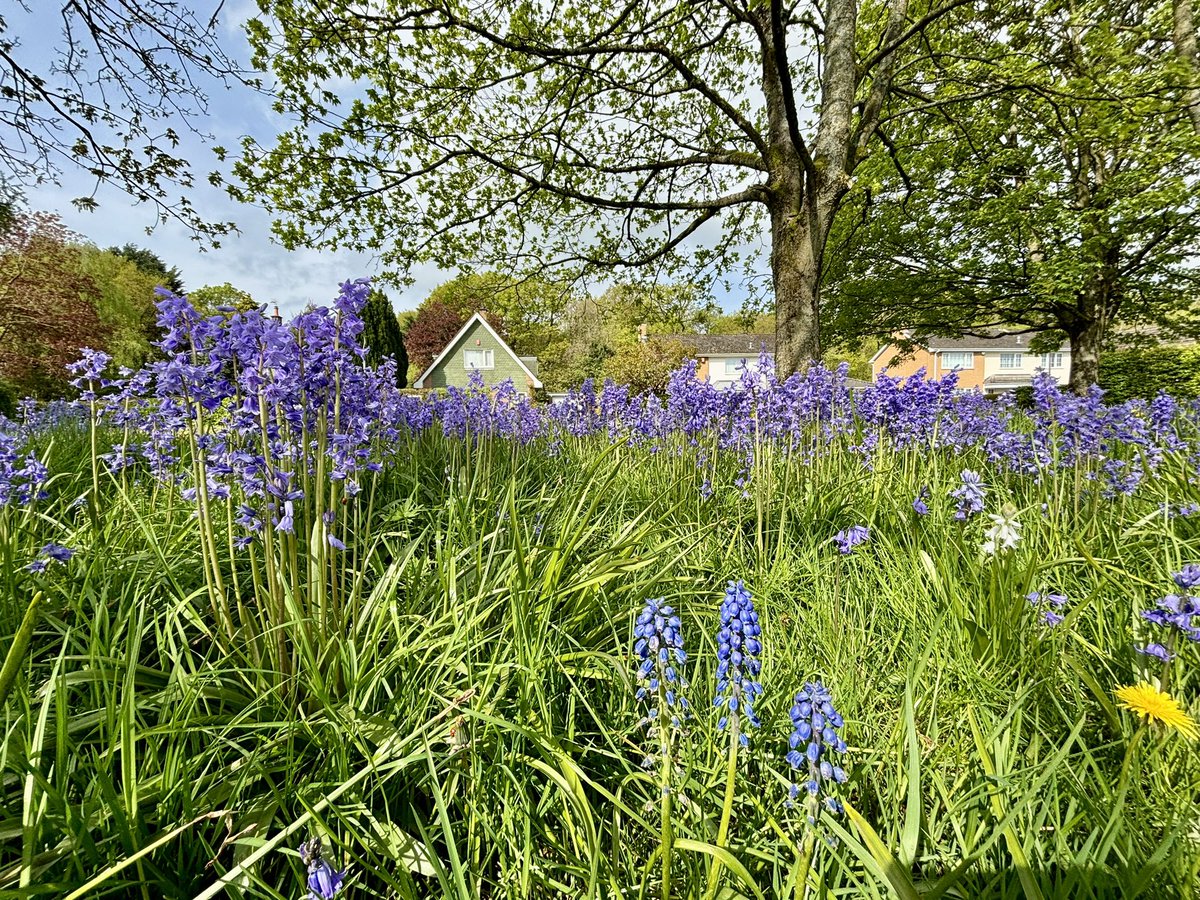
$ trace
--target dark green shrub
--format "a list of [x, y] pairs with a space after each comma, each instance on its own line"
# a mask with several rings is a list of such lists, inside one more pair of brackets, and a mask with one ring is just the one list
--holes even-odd
[[1106, 392], [1108, 402], [1120, 402], [1133, 398], [1151, 398], [1161, 391], [1165, 391], [1177, 397], [1200, 397], [1200, 347], [1158, 347], [1146, 349], [1115, 351], [1101, 357], [1099, 383]]

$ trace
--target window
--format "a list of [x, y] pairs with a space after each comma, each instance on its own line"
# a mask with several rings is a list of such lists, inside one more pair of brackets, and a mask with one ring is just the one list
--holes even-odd
[[1062, 368], [1064, 364], [1064, 354], [1060, 352], [1055, 353], [1041, 354], [1040, 368], [1048, 370], [1058, 368]]
[[954, 369], [973, 369], [974, 354], [970, 352], [941, 352], [941, 359], [942, 368], [947, 370]]
[[493, 350], [489, 349], [467, 349], [463, 351], [465, 369], [494, 369], [494, 359]]
[[724, 374], [728, 376], [740, 376], [742, 368], [746, 365], [746, 359], [727, 359], [723, 360], [724, 364]]
[[1022, 354], [1016, 353], [1002, 353], [1000, 356], [1000, 369], [1017, 369], [1021, 368], [1021, 360]]

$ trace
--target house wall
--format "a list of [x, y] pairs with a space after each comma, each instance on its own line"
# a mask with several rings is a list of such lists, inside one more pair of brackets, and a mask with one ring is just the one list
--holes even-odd
[[482, 322], [476, 321], [458, 340], [447, 355], [426, 378], [423, 387], [430, 388], [441, 388], [452, 386], [463, 388], [468, 386], [471, 370], [464, 368], [464, 349], [489, 349], [493, 351], [494, 369], [480, 369], [485, 385], [497, 385], [509, 379], [520, 390], [525, 390], [529, 385], [529, 380], [518, 360], [507, 347], [493, 337]]
[[[985, 379], [999, 375], [1026, 375], [1031, 378], [1040, 366], [1041, 355], [1026, 352], [1022, 354], [1021, 367], [1017, 369], [1001, 369], [1001, 353], [1015, 351], [973, 351], [973, 369], [958, 369], [958, 386], [965, 389], [983, 388]], [[943, 366], [940, 352], [931, 353], [919, 347], [910, 357], [902, 359], [895, 366], [887, 366], [888, 361], [897, 353], [897, 347], [889, 345], [872, 364], [872, 373], [875, 378], [884, 371], [890, 377], [909, 377], [924, 367], [928, 378], [940, 378], [954, 370]], [[1069, 376], [1070, 356], [1069, 351], [1063, 350], [1063, 366], [1052, 369], [1052, 373], [1059, 384], [1065, 384]]]
[[[1041, 354], [1026, 352], [1022, 354], [1020, 368], [1001, 368], [1001, 352], [989, 352], [984, 354], [976, 354], [984, 357], [984, 371], [985, 377], [990, 377], [1002, 375], [1018, 375], [1027, 376], [1031, 379], [1041, 366]], [[1065, 384], [1068, 380], [1070, 368], [1070, 351], [1062, 350], [1063, 366], [1052, 368], [1050, 372], [1059, 384]]]
[[[726, 373], [726, 360], [732, 360], [736, 365], [740, 366], [744, 363], [751, 368], [757, 367], [759, 358], [757, 354], [740, 354], [715, 354], [701, 359], [701, 364], [697, 371], [697, 377], [710, 383], [719, 388], [725, 388], [731, 386], [739, 381], [741, 377], [741, 370], [731, 373]], [[767, 355], [773, 359], [773, 355]]]

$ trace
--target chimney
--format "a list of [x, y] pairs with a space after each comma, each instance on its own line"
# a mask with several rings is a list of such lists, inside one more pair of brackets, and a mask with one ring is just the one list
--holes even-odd
[[274, 312], [271, 318], [274, 323], [278, 325], [282, 324], [283, 320], [278, 304], [275, 304], [274, 308]]
[[638, 339], [640, 343], [645, 343], [648, 339], [648, 326], [645, 322], [638, 326]]

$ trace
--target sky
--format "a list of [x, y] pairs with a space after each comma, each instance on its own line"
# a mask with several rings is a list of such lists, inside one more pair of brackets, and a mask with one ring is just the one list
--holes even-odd
[[[221, 189], [208, 184], [207, 173], [222, 168], [212, 150], [215, 145], [234, 150], [244, 134], [269, 142], [284, 121], [270, 108], [270, 99], [243, 87], [226, 90], [217, 83], [208, 82], [209, 118], [197, 124], [212, 136], [210, 141], [182, 127], [179, 153], [192, 163], [197, 182], [188, 194], [193, 205], [204, 219], [237, 222], [239, 232], [222, 238], [220, 248], [203, 249], [184, 225], [174, 221], [158, 224], [154, 207], [135, 204], [126, 193], [104, 184], [96, 188], [95, 179], [75, 167], [64, 167], [59, 183], [25, 188], [25, 203], [30, 209], [56, 212], [70, 228], [101, 248], [132, 243], [153, 250], [170, 266], [177, 266], [187, 289], [228, 282], [244, 290], [261, 303], [278, 304], [284, 313], [297, 313], [310, 301], [325, 303], [336, 295], [338, 284], [348, 278], [377, 275], [379, 269], [373, 257], [349, 251], [287, 250], [271, 239], [271, 218], [264, 209], [234, 201]], [[9, 34], [20, 39], [16, 58], [42, 73], [53, 43], [61, 40], [60, 2], [34, 0], [29, 11], [5, 10]], [[244, 64], [251, 54], [241, 26], [256, 6], [245, 0], [228, 0], [222, 9], [221, 40], [228, 53]], [[415, 308], [433, 287], [455, 275], [429, 266], [414, 269], [414, 286], [387, 290], [397, 310]], [[75, 198], [94, 194], [100, 206], [94, 211], [79, 211], [71, 202]], [[204, 18], [218, 5], [217, 0], [192, 0], [191, 6]]]
[[[242, 86], [227, 88], [212, 80], [201, 82], [208, 96], [208, 117], [195, 123], [205, 136], [175, 123], [182, 139], [178, 154], [191, 161], [196, 185], [187, 192], [194, 209], [207, 221], [236, 221], [239, 231], [221, 238], [221, 247], [207, 248], [197, 243], [186, 226], [174, 220], [159, 224], [154, 207], [135, 204], [129, 196], [66, 164], [59, 183], [26, 188], [25, 199], [29, 209], [56, 212], [70, 228], [101, 248], [132, 243], [149, 249], [180, 270], [186, 289], [228, 282], [249, 293], [257, 302], [279, 306], [284, 314], [299, 313], [308, 302], [324, 303], [333, 298], [340, 281], [379, 274], [379, 266], [373, 257], [353, 252], [309, 249], [287, 250], [272, 239], [270, 215], [262, 208], [236, 202], [220, 188], [207, 183], [207, 173], [218, 169], [228, 176], [229, 165], [219, 163], [212, 148], [220, 145], [234, 152], [246, 134], [267, 145], [289, 123], [272, 109], [270, 98]], [[56, 45], [62, 46], [61, 0], [34, 0], [23, 13], [19, 7], [4, 13], [9, 34], [19, 39], [15, 57], [33, 70], [43, 74]], [[250, 51], [242, 26], [258, 10], [254, 0], [191, 0], [187, 3], [204, 22], [220, 6], [220, 40], [227, 53], [243, 64], [250, 61]], [[456, 275], [427, 264], [412, 269], [413, 285], [387, 289], [396, 310], [414, 309], [434, 287]], [[81, 211], [71, 203], [74, 198], [93, 195], [100, 206], [94, 211]], [[729, 311], [739, 307], [746, 293], [717, 298]]]

